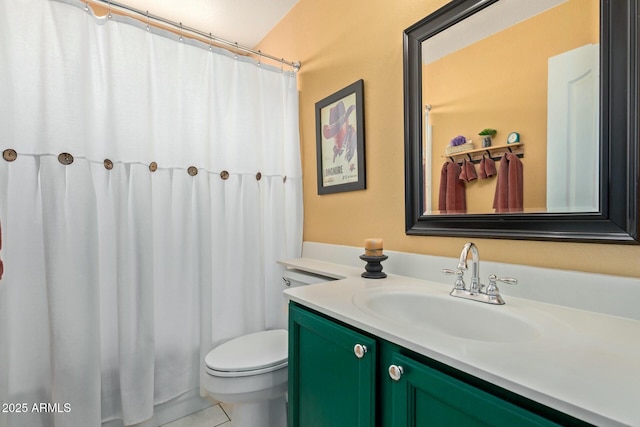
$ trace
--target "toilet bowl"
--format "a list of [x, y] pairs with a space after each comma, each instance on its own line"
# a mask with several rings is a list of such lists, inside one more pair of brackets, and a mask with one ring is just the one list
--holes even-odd
[[[234, 427], [286, 427], [287, 423], [285, 395], [287, 391], [288, 365], [288, 332], [282, 328], [249, 334], [233, 339], [220, 345], [209, 352], [206, 356], [204, 362], [203, 388], [215, 399], [221, 402], [233, 404], [232, 423]], [[284, 273], [283, 282], [286, 287], [295, 287], [330, 281], [335, 279], [316, 274], [288, 268]], [[271, 307], [285, 314], [282, 324], [286, 324], [287, 300], [282, 298], [280, 307]]]
[[233, 404], [232, 420], [234, 427], [286, 427], [286, 409], [285, 394], [287, 390], [287, 362], [288, 336], [286, 330], [279, 329], [259, 332], [239, 337], [224, 343], [210, 351], [205, 358], [205, 373], [202, 385], [211, 397], [221, 402]]

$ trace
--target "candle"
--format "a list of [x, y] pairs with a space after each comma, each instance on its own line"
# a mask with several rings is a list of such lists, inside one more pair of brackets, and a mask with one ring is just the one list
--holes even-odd
[[383, 240], [380, 238], [370, 238], [365, 240], [365, 256], [383, 256]]

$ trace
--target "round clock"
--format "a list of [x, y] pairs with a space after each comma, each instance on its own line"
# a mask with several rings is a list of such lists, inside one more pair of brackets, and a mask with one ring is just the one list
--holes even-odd
[[515, 132], [511, 132], [508, 136], [507, 141], [507, 143], [511, 144], [512, 143], [516, 143], [520, 141], [520, 137], [519, 133]]

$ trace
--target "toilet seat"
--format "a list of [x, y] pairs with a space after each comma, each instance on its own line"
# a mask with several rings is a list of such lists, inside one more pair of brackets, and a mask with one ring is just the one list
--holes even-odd
[[282, 329], [257, 332], [236, 338], [224, 343], [210, 351], [205, 358], [205, 369], [211, 375], [223, 377], [236, 377], [256, 375], [273, 371], [286, 367], [288, 363], [288, 332]]

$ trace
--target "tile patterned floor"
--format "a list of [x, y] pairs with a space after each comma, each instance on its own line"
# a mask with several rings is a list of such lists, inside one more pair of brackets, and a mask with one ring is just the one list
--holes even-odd
[[231, 409], [228, 405], [222, 404], [217, 404], [211, 407], [164, 425], [163, 427], [232, 427], [229, 415], [231, 413]]

